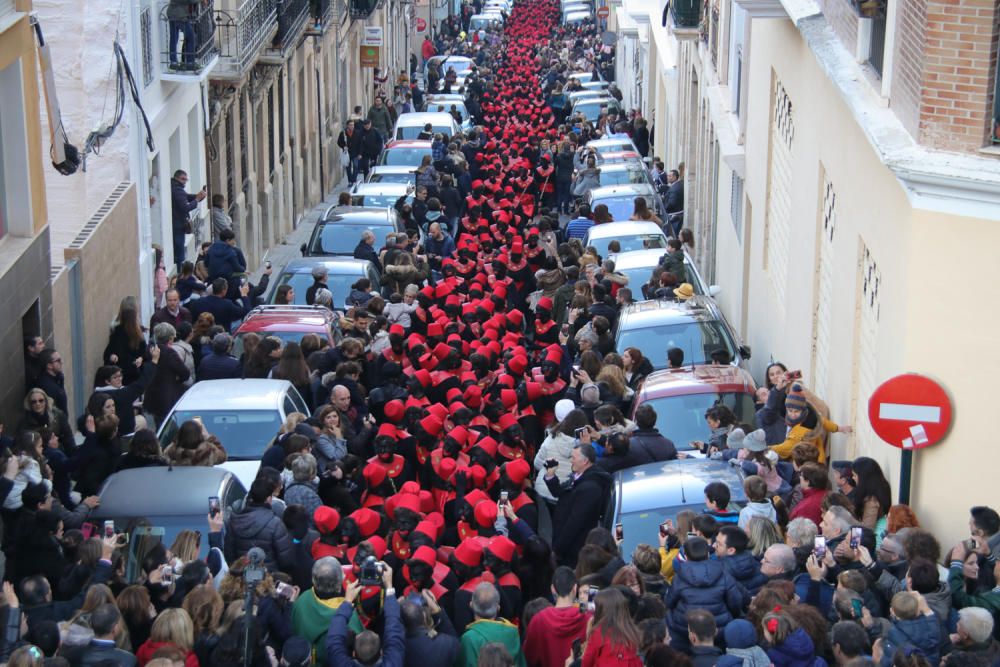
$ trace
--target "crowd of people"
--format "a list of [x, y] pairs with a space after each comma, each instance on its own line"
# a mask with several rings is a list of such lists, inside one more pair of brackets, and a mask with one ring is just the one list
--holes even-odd
[[[413, 203], [399, 206], [412, 227], [377, 250], [363, 237], [356, 253], [375, 255], [390, 287], [384, 298], [362, 281], [355, 285], [336, 348], [314, 335], [297, 342], [247, 335], [240, 357], [231, 354], [230, 330], [265, 286], [245, 282], [246, 262], [228, 231], [183, 270], [144, 332], [134, 300], [123, 303], [83, 416], [70, 422], [60, 354], [35, 337], [25, 344], [28, 389], [21, 424], [0, 437], [4, 572], [0, 661], [18, 667], [123, 665], [144, 667], [360, 665], [532, 666], [808, 667], [831, 664], [854, 667], [989, 667], [1000, 658], [994, 619], [1000, 611], [1000, 515], [988, 506], [970, 509], [968, 538], [946, 552], [909, 507], [893, 503], [891, 487], [876, 460], [830, 461], [829, 437], [851, 429], [833, 422], [824, 403], [781, 363], [768, 366], [753, 426], [720, 405], [706, 412], [704, 442], [672, 443], [650, 404], [629, 409], [652, 365], [636, 347], [616, 353], [613, 334], [619, 309], [636, 291], [610, 262], [579, 246], [578, 223], [563, 241], [556, 234], [568, 180], [558, 174], [590, 132], [550, 103], [570, 85], [568, 73], [608, 68], [595, 26], [561, 27], [555, 0], [518, 0], [504, 28], [467, 42], [458, 22], [433, 51], [475, 51], [479, 68], [477, 128], [429, 166], [474, 186], [455, 203], [445, 180], [423, 182]], [[123, 534], [107, 534], [89, 521], [104, 480], [116, 471], [149, 466], [213, 466], [227, 461], [226, 446], [195, 419], [181, 424], [174, 440], [162, 449], [154, 430], [192, 382], [241, 377], [289, 379], [309, 405], [310, 414], [292, 413], [268, 447], [244, 500], [210, 510], [202, 526], [192, 524], [130, 565]], [[692, 450], [735, 466], [744, 478], [741, 490], [713, 480], [690, 508], [652, 528], [629, 554], [605, 515], [615, 471], [692, 456]], [[692, 238], [681, 229], [643, 295], [685, 299], [683, 251]], [[600, 124], [643, 136], [644, 124], [604, 118]], [[325, 273], [318, 271], [306, 299], [324, 304]], [[740, 490], [748, 500], [741, 508], [731, 501]], [[423, 248], [413, 231], [427, 225]]]

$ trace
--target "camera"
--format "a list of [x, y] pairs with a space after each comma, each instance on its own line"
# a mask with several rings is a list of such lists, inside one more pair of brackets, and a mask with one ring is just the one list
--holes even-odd
[[254, 587], [258, 583], [264, 580], [266, 572], [264, 565], [265, 555], [262, 549], [258, 547], [252, 547], [248, 553], [248, 562], [243, 573], [243, 579], [245, 584], [249, 587]]
[[548, 468], [554, 468], [558, 467], [558, 462], [555, 458], [550, 458], [545, 461], [545, 467]]
[[359, 581], [364, 586], [373, 586], [382, 584], [382, 568], [381, 564], [377, 562], [374, 556], [367, 556], [361, 565], [359, 575]]

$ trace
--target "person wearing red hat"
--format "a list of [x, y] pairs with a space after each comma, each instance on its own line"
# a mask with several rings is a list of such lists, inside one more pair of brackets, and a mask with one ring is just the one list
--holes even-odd
[[386, 496], [381, 495], [384, 491], [383, 482], [390, 487], [389, 495], [397, 492], [404, 483], [413, 479], [413, 472], [409, 461], [399, 454], [395, 453], [397, 437], [396, 428], [389, 424], [383, 424], [379, 429], [374, 442], [375, 456], [368, 459], [364, 477], [369, 480], [368, 471], [382, 469], [384, 479], [378, 479], [377, 472], [373, 472], [372, 480], [378, 480], [374, 487], [370, 481], [367, 493], [369, 497], [380, 497], [383, 501]]
[[502, 467], [499, 483], [502, 503], [503, 493], [507, 492], [507, 501], [518, 519], [524, 521], [536, 534], [538, 529], [538, 510], [532, 498], [525, 490], [532, 468], [526, 459], [515, 459], [505, 463]]
[[451, 555], [449, 565], [461, 584], [454, 594], [454, 612], [452, 619], [454, 626], [460, 629], [464, 628], [474, 620], [471, 608], [472, 595], [476, 587], [485, 581], [494, 582], [492, 575], [484, 570], [483, 563], [484, 550], [487, 539], [475, 537], [461, 542], [454, 550]]
[[533, 344], [536, 349], [546, 348], [550, 345], [559, 343], [559, 326], [552, 316], [554, 307], [553, 301], [550, 297], [544, 296], [539, 299], [535, 309], [535, 320], [533, 336]]
[[341, 518], [336, 509], [323, 505], [316, 509], [313, 516], [314, 523], [319, 534], [319, 538], [312, 543], [311, 554], [314, 560], [318, 560], [323, 557], [330, 556], [342, 561], [346, 559], [346, 547], [342, 541], [338, 530]]
[[519, 611], [522, 607], [521, 581], [513, 571], [515, 555], [517, 548], [514, 542], [504, 535], [497, 535], [489, 539], [484, 549], [484, 566], [494, 577], [501, 593], [501, 615], [517, 624], [519, 620]]

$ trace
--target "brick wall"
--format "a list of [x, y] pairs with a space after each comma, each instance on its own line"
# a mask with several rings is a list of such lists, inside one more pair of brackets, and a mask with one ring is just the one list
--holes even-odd
[[962, 152], [974, 151], [988, 142], [995, 66], [998, 10], [994, 0], [929, 0], [926, 5], [926, 25], [922, 99], [920, 104], [919, 141], [929, 147]]
[[895, 52], [893, 60], [893, 70], [890, 94], [890, 106], [910, 134], [915, 138], [919, 137], [919, 130], [921, 106], [921, 93], [923, 78], [926, 10], [926, 0], [899, 0], [896, 12], [895, 37]]
[[848, 0], [819, 0], [822, 11], [834, 31], [849, 53], [855, 53], [857, 44], [858, 26], [858, 19]]

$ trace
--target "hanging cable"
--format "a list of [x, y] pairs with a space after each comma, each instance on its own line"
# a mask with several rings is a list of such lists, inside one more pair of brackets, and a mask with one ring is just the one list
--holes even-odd
[[51, 56], [48, 45], [45, 41], [38, 21], [37, 14], [33, 12], [30, 16], [30, 24], [34, 31], [37, 43], [50, 135], [50, 155], [54, 168], [63, 175], [72, 175], [80, 165], [80, 155], [78, 149], [70, 143], [62, 121], [57, 94]]

